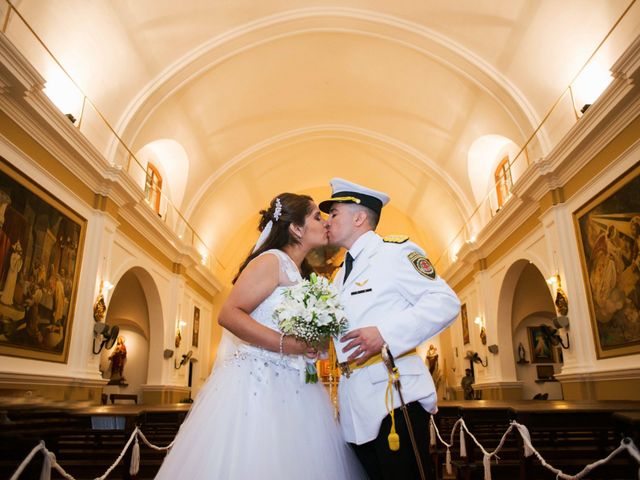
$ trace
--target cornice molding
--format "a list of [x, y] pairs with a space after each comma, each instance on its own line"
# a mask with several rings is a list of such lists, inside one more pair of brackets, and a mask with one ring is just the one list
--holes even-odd
[[561, 373], [553, 375], [562, 383], [578, 383], [588, 381], [604, 381], [621, 380], [640, 379], [640, 368], [635, 368], [633, 369], [607, 370], [597, 371], [592, 371], [577, 373]]
[[509, 382], [509, 381], [502, 382], [498, 381], [499, 382], [485, 382], [487, 383], [480, 382], [472, 384], [475, 390], [484, 390], [494, 388], [522, 388], [525, 382], [519, 381], [513, 381]]
[[37, 85], [40, 89], [44, 88], [45, 80], [31, 64], [26, 59], [13, 44], [4, 33], [0, 32], [0, 62], [20, 84], [24, 90], [29, 90]]
[[172, 263], [183, 265], [186, 269], [186, 274], [199, 283], [205, 290], [210, 291], [214, 294], [222, 291], [222, 283], [214, 274], [200, 264], [200, 253], [194, 248], [183, 243], [170, 227], [160, 220], [155, 212], [145, 203], [143, 195], [140, 191], [140, 199], [135, 203], [120, 208], [119, 215], [142, 235], [146, 238]]
[[141, 387], [143, 391], [152, 392], [172, 392], [177, 391], [187, 393], [192, 389], [183, 385], [173, 385], [151, 384], [142, 384]]
[[[107, 197], [114, 202], [120, 215], [147, 238], [172, 262], [184, 264], [190, 276], [203, 284], [204, 288], [217, 292], [221, 290], [221, 284], [215, 276], [199, 265], [200, 254], [196, 250], [182, 242], [177, 236], [144, 202], [144, 194], [140, 185], [121, 167], [110, 163], [104, 157], [74, 124], [64, 115], [57, 108], [42, 91], [42, 79], [33, 68], [4, 36], [0, 34], [0, 107], [22, 130], [56, 159], [95, 194]], [[95, 208], [95, 204], [88, 207]]]
[[628, 126], [640, 114], [640, 94], [636, 80], [640, 72], [640, 40], [636, 39], [615, 64], [612, 69], [614, 80], [596, 101], [589, 108], [546, 157], [530, 165], [520, 178], [513, 189], [520, 196], [525, 196], [537, 202], [551, 190], [562, 187], [614, 138]]
[[0, 383], [9, 383], [23, 385], [36, 385], [40, 386], [45, 385], [65, 386], [80, 385], [87, 387], [102, 387], [109, 383], [107, 379], [84, 378], [71, 376], [55, 375], [47, 375], [23, 373], [5, 372], [0, 372]]

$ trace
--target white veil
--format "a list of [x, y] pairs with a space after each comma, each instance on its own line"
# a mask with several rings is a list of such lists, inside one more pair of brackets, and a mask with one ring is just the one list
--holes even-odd
[[[232, 356], [238, 349], [241, 344], [245, 343], [231, 332], [223, 328], [221, 338], [219, 343], [213, 368], [214, 372], [218, 368], [223, 365], [226, 360]], [[270, 219], [261, 233], [252, 251], [252, 253], [259, 249], [264, 244], [272, 229], [273, 223]]]

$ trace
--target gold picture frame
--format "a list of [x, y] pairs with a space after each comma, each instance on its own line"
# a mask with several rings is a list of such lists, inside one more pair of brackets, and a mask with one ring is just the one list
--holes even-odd
[[636, 321], [640, 313], [640, 194], [640, 165], [636, 165], [612, 183], [584, 205], [573, 213], [574, 222], [578, 243], [584, 283], [588, 301], [597, 357], [606, 358], [640, 353], [640, 322]]
[[86, 228], [86, 220], [46, 190], [21, 174], [0, 156], [0, 355], [12, 356], [63, 363], [67, 362], [74, 315]]
[[192, 337], [192, 347], [198, 347], [199, 340], [200, 320], [200, 309], [194, 306], [193, 322]]
[[468, 321], [467, 307], [466, 303], [461, 305], [461, 309], [460, 311], [462, 326], [463, 340], [463, 344], [465, 345], [470, 343], [470, 337]]
[[531, 363], [554, 363], [554, 355], [552, 346], [548, 338], [544, 335], [543, 330], [540, 326], [534, 326], [532, 327], [527, 327], [530, 351]]

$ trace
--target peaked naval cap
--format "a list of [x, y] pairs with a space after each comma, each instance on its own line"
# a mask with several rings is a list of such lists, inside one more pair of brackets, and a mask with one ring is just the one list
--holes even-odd
[[323, 201], [319, 204], [319, 208], [322, 212], [329, 213], [333, 203], [352, 203], [364, 206], [370, 209], [380, 215], [383, 206], [389, 202], [389, 195], [348, 181], [340, 178], [333, 178], [330, 182], [332, 189], [332, 196], [330, 199]]

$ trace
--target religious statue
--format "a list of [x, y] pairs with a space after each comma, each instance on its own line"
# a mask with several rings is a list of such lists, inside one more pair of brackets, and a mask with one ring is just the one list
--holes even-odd
[[106, 314], [106, 304], [101, 290], [96, 301], [94, 304], [93, 311], [94, 320], [97, 322], [101, 322], [104, 321]]
[[438, 357], [437, 348], [432, 344], [430, 344], [426, 357], [428, 365], [429, 371], [433, 377], [435, 371], [437, 371], [438, 365]]
[[474, 400], [474, 390], [472, 386], [474, 379], [471, 373], [471, 369], [467, 368], [465, 371], [465, 375], [461, 381], [461, 386], [463, 390], [464, 400]]
[[108, 358], [111, 363], [110, 383], [124, 383], [125, 379], [123, 373], [124, 366], [126, 362], [127, 350], [126, 350], [124, 337], [119, 336], [117, 340], [116, 346]]
[[520, 342], [518, 346], [517, 353], [518, 351], [518, 363], [526, 363], [525, 354], [525, 349], [522, 343]]

